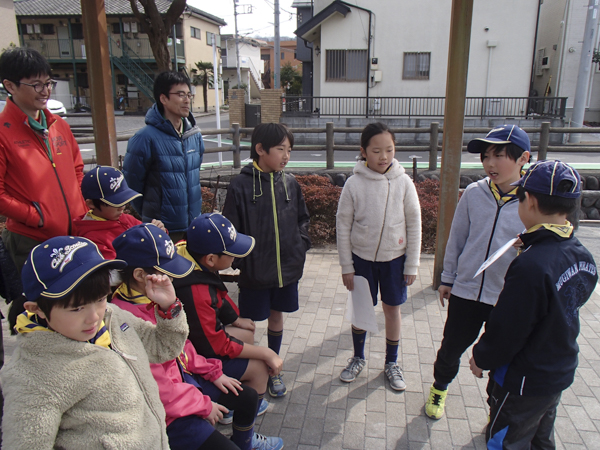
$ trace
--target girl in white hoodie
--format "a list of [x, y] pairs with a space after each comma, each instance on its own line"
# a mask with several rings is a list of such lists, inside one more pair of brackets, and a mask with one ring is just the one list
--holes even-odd
[[[400, 305], [407, 300], [407, 287], [415, 281], [420, 258], [421, 238], [421, 222], [419, 201], [414, 184], [395, 158], [394, 135], [384, 123], [374, 123], [366, 126], [361, 135], [361, 155], [354, 169], [354, 175], [347, 180], [339, 201], [337, 215], [337, 245], [344, 284], [349, 291], [354, 290], [354, 275], [364, 277], [369, 283], [373, 304], [377, 304], [377, 292], [381, 292], [382, 307], [385, 316], [386, 348], [385, 373], [393, 390], [404, 390], [406, 386], [397, 359], [401, 325]], [[364, 350], [366, 331], [352, 326], [354, 354], [339, 377], [344, 382], [353, 382], [365, 366]]]

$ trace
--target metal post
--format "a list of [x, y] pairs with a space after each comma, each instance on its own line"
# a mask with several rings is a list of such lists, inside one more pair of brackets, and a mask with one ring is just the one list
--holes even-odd
[[419, 159], [422, 157], [415, 155], [411, 155], [408, 157], [412, 159], [413, 167], [413, 182], [416, 184], [418, 180], [418, 172], [417, 159]]
[[[215, 94], [215, 98], [216, 106], [215, 104], [216, 116], [216, 125], [219, 130], [221, 128], [220, 113], [219, 85], [218, 80], [217, 50], [216, 49], [216, 34], [212, 34], [212, 39], [213, 61], [213, 70], [214, 80], [213, 82]], [[219, 166], [222, 167], [222, 152], [219, 152], [218, 156], [219, 162]], [[218, 147], [221, 147], [221, 134], [217, 134], [218, 143]]]
[[98, 164], [116, 167], [118, 163], [116, 129], [114, 115], [114, 109], [105, 106], [112, 104], [111, 81], [107, 26], [104, 0], [87, 0], [81, 2], [82, 14], [82, 21], [84, 32], [88, 69], [89, 83], [91, 92], [92, 114], [94, 126], [94, 134], [97, 160]]
[[327, 160], [326, 167], [328, 169], [334, 169], [334, 122], [326, 122], [326, 162]]
[[174, 72], [178, 72], [178, 60], [176, 42], [177, 42], [176, 33], [176, 24], [173, 24], [172, 28], [173, 40], [172, 38], [173, 49], [174, 61], [173, 68]]
[[549, 142], [550, 126], [550, 122], [542, 122], [541, 127], [537, 160], [539, 161], [547, 159], [547, 154]]
[[240, 144], [240, 124], [235, 122], [232, 126], [233, 131], [232, 135], [233, 151], [233, 167], [237, 169], [241, 167]]
[[67, 21], [71, 50], [71, 58], [73, 67], [73, 71], [74, 83], [75, 93], [76, 105], [80, 104], [79, 87], [77, 77], [77, 69], [75, 57], [73, 37], [71, 25], [71, 20], [70, 17]]
[[242, 90], [241, 83], [240, 58], [239, 57], [239, 40], [237, 22], [237, 0], [233, 0], [234, 6], [234, 12], [235, 34], [235, 38], [236, 58], [237, 80], [238, 84], [237, 88]]
[[429, 162], [429, 170], [437, 170], [437, 156], [438, 152], [439, 132], [439, 122], [432, 122], [430, 125], [430, 139]]
[[444, 117], [440, 193], [433, 280], [433, 288], [437, 289], [440, 284], [446, 246], [458, 197], [462, 145], [463, 137], [467, 74], [468, 69], [470, 38], [474, 0], [452, 0], [452, 6], [447, 75], [445, 113]]
[[280, 53], [281, 55], [280, 46], [280, 36], [279, 17], [280, 13], [279, 6], [279, 0], [274, 0], [274, 60], [274, 89], [280, 89]]

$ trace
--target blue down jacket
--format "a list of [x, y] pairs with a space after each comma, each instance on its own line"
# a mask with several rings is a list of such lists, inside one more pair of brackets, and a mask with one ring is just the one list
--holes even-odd
[[129, 187], [144, 195], [132, 201], [132, 206], [142, 217], [142, 222], [148, 222], [154, 219], [160, 219], [171, 232], [185, 231], [192, 220], [201, 213], [202, 200], [200, 182], [200, 168], [203, 158], [204, 146], [200, 130], [191, 114], [184, 121], [184, 131], [182, 137], [178, 134], [171, 123], [162, 116], [155, 104], [147, 113], [145, 119], [146, 126], [138, 132], [129, 140], [123, 166], [123, 172]]

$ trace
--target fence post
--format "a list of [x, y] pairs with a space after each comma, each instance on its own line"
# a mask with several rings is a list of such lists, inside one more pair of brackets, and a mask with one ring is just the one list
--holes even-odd
[[334, 169], [334, 122], [327, 122], [326, 125], [326, 169]]
[[538, 161], [547, 159], [547, 154], [549, 142], [549, 136], [550, 122], [542, 122], [540, 135], [539, 142], [538, 155], [537, 159]]
[[437, 170], [438, 139], [439, 140], [439, 122], [432, 122], [430, 125], [430, 139], [429, 162], [429, 170]]
[[240, 123], [235, 123], [231, 125], [233, 129], [232, 138], [232, 142], [234, 147], [233, 152], [233, 167], [237, 169], [241, 167], [240, 144]]

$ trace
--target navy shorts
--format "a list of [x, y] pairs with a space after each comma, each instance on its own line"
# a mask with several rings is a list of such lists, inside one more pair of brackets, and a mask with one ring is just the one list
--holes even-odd
[[352, 255], [354, 265], [355, 275], [364, 277], [368, 281], [374, 305], [377, 305], [377, 299], [378, 291], [380, 291], [382, 302], [390, 306], [398, 306], [406, 302], [407, 298], [407, 289], [403, 271], [405, 260], [405, 254], [391, 261], [383, 262], [377, 262], [367, 261], [353, 254]]
[[241, 317], [248, 318], [258, 322], [267, 319], [270, 315], [271, 310], [283, 312], [294, 312], [299, 309], [298, 298], [298, 282], [294, 282], [281, 288], [263, 289], [258, 289], [240, 288], [238, 303]]
[[169, 442], [169, 447], [173, 450], [181, 450], [198, 449], [208, 439], [215, 429], [207, 420], [196, 415], [191, 415], [176, 419], [167, 426], [166, 430]]
[[[184, 373], [184, 381], [190, 384], [194, 385], [202, 390], [203, 394], [209, 396], [211, 400], [216, 402], [223, 393], [214, 383], [206, 380], [197, 374], [190, 374]], [[236, 359], [222, 360], [222, 369], [224, 374], [232, 378], [239, 380], [247, 370], [249, 359], [241, 358], [234, 358]]]

